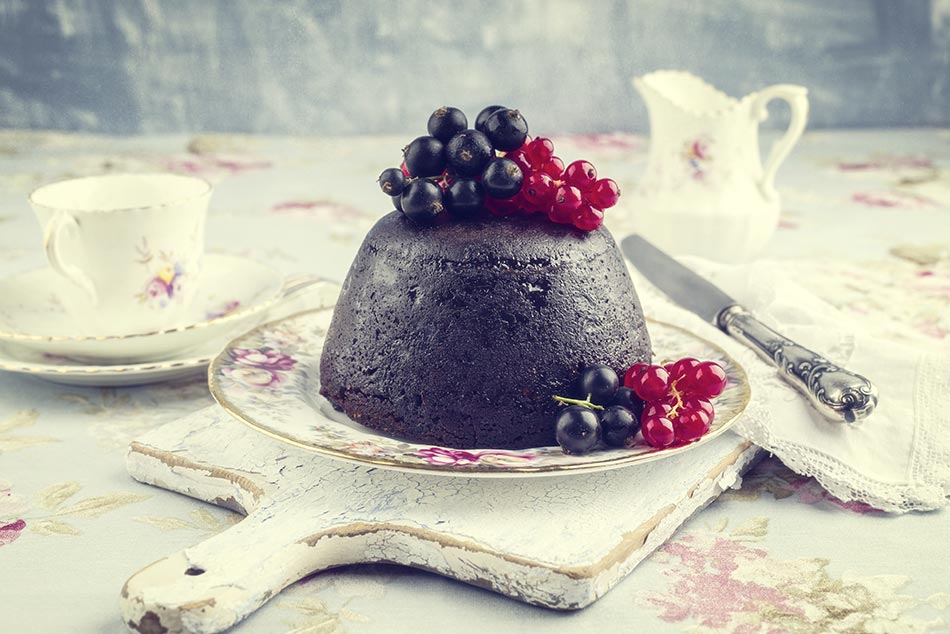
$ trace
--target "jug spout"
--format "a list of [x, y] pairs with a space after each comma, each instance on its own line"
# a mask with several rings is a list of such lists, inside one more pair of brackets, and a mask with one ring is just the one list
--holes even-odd
[[668, 70], [658, 70], [633, 79], [633, 84], [651, 110], [657, 107], [664, 107], [683, 114], [699, 117], [718, 117], [730, 110], [737, 108], [740, 102], [712, 86], [700, 78], [686, 71]]

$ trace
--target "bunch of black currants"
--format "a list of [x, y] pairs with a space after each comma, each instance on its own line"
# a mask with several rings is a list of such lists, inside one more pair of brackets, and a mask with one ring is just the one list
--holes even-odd
[[466, 114], [456, 107], [440, 107], [429, 117], [427, 128], [429, 135], [416, 138], [403, 151], [404, 161], [401, 167], [385, 169], [377, 180], [383, 192], [392, 197], [395, 207], [418, 224], [431, 224], [444, 217], [445, 212], [457, 217], [473, 217], [482, 211], [486, 196], [499, 200], [511, 198], [520, 191], [524, 178], [521, 168], [512, 160], [495, 154], [516, 150], [525, 144], [529, 126], [519, 111], [496, 105], [483, 108], [477, 116], [474, 129], [469, 129]]
[[617, 373], [606, 365], [594, 364], [583, 369], [572, 388], [572, 397], [554, 396], [555, 400], [567, 407], [559, 411], [555, 420], [555, 437], [565, 454], [585, 454], [595, 449], [601, 442], [610, 447], [632, 447], [640, 427], [639, 419], [643, 408], [643, 401], [629, 388], [621, 385]]

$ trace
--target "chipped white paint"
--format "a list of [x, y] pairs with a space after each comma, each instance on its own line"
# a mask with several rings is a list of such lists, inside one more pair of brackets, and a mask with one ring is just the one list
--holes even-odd
[[730, 432], [695, 450], [665, 460], [607, 472], [538, 479], [466, 479], [396, 472], [323, 458], [256, 433], [212, 406], [195, 414], [150, 432], [132, 444], [126, 461], [130, 475], [141, 481], [247, 513], [248, 517], [225, 532], [150, 565], [132, 576], [121, 591], [123, 620], [136, 632], [219, 633], [249, 615], [284, 587], [313, 572], [345, 564], [365, 562], [391, 562], [429, 570], [537, 605], [564, 610], [586, 607], [614, 586], [693, 514], [737, 482], [761, 452]]

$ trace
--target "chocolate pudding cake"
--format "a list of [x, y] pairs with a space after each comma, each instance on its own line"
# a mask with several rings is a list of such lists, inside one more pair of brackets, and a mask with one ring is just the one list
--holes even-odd
[[366, 237], [345, 280], [326, 340], [320, 367], [321, 393], [337, 408], [362, 425], [409, 441], [461, 448], [520, 448], [556, 445], [554, 422], [559, 407], [551, 395], [566, 393], [582, 368], [596, 362], [619, 370], [651, 359], [651, 346], [639, 300], [615, 241], [604, 227], [583, 231], [572, 225], [549, 221], [543, 214], [519, 214], [500, 219], [489, 215], [429, 224], [418, 223], [395, 210], [379, 220]]

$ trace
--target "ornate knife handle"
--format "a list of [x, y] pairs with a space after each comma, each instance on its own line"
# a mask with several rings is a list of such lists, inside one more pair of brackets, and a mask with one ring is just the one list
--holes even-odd
[[816, 353], [790, 340], [766, 326], [740, 305], [734, 305], [721, 312], [718, 318], [718, 326], [732, 336], [751, 346], [757, 353], [782, 371], [782, 376], [793, 386], [808, 396], [815, 408], [829, 419], [840, 422], [855, 423], [867, 417], [878, 404], [878, 393], [876, 387], [866, 378], [839, 367]]

